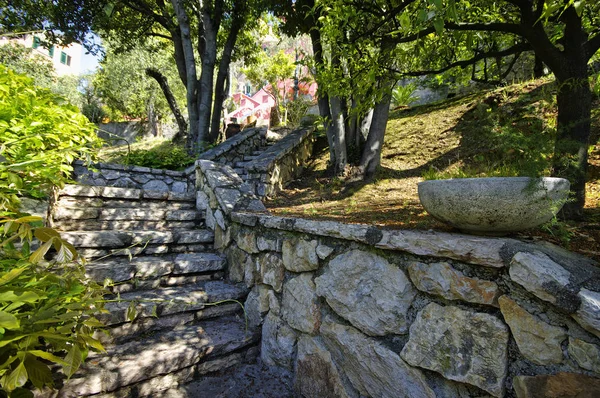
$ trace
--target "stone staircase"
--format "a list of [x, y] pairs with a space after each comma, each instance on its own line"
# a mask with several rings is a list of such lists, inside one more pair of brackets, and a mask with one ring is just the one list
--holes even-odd
[[205, 228], [204, 214], [196, 210], [196, 199], [194, 194], [107, 187], [70, 185], [60, 192], [53, 212], [52, 225], [88, 259], [86, 267], [89, 276], [100, 283], [110, 278], [112, 295], [107, 298], [106, 313], [101, 320], [108, 326], [109, 336], [99, 334], [107, 350], [105, 354], [91, 353], [85, 364], [58, 392], [58, 397], [75, 397], [93, 395], [104, 397], [153, 396], [156, 392], [187, 382], [204, 374], [221, 370], [256, 357], [258, 351], [259, 335], [246, 329], [241, 306], [231, 300], [243, 301], [248, 292], [244, 285], [234, 284], [224, 280], [225, 258], [213, 250], [213, 232]]
[[256, 150], [247, 155], [243, 155], [243, 160], [235, 162], [233, 166], [234, 171], [241, 177], [244, 182], [246, 182], [248, 178], [248, 173], [246, 168], [252, 161], [256, 159], [266, 150], [272, 146], [276, 142], [270, 141], [266, 141], [264, 145]]

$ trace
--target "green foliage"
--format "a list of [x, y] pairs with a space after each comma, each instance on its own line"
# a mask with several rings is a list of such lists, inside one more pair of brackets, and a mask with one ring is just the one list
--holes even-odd
[[261, 52], [255, 63], [248, 67], [243, 69], [243, 72], [255, 87], [265, 88], [271, 95], [275, 102], [275, 108], [278, 110], [283, 99], [278, 88], [278, 82], [288, 79], [293, 77], [295, 66], [293, 57], [282, 50], [280, 50], [274, 54], [269, 54], [266, 52]]
[[395, 106], [408, 106], [413, 102], [418, 100], [419, 98], [413, 95], [417, 88], [417, 84], [411, 83], [409, 84], [395, 87], [392, 93], [392, 104]]
[[54, 85], [55, 71], [51, 61], [45, 57], [35, 52], [32, 48], [16, 43], [10, 42], [0, 46], [0, 63], [21, 74], [25, 74], [33, 78], [36, 85], [47, 88], [51, 88]]
[[299, 126], [302, 119], [306, 114], [309, 108], [316, 103], [312, 100], [301, 98], [296, 99], [287, 103], [287, 118], [288, 126], [295, 127]]
[[159, 119], [169, 117], [171, 113], [169, 106], [156, 81], [145, 74], [146, 68], [151, 67], [159, 69], [167, 78], [171, 89], [180, 105], [185, 103], [185, 89], [178, 77], [176, 67], [171, 55], [163, 43], [157, 41], [138, 46], [126, 52], [119, 52], [115, 50], [116, 44], [107, 43], [106, 55], [100, 65], [100, 69], [94, 79], [93, 84], [107, 109], [109, 118], [114, 121], [130, 120], [139, 118], [147, 120], [149, 111], [155, 112]]
[[175, 145], [169, 142], [167, 142], [148, 150], [133, 150], [124, 158], [124, 164], [162, 169], [177, 170], [181, 170], [192, 164], [196, 160], [195, 157], [190, 156], [183, 147]]
[[[86, 278], [83, 266], [73, 246], [59, 237], [59, 233], [50, 228], [41, 227], [40, 217], [25, 216], [17, 219], [4, 217], [0, 219], [0, 387], [9, 397], [34, 396], [24, 388], [54, 386], [50, 366], [60, 365], [68, 378], [76, 372], [90, 349], [104, 351], [102, 344], [91, 335], [103, 324], [95, 317], [102, 312], [104, 289]], [[45, 260], [52, 248], [56, 252], [50, 261]]]
[[468, 178], [473, 177], [500, 177], [523, 176], [536, 177], [550, 175], [551, 171], [556, 131], [553, 111], [555, 107], [553, 85], [547, 84], [537, 89], [536, 93], [521, 93], [518, 87], [510, 89], [501, 89], [493, 91], [482, 100], [477, 102], [463, 117], [460, 124], [456, 128], [468, 130], [471, 138], [463, 137], [463, 144], [468, 144], [478, 151], [462, 152], [461, 160], [458, 164], [443, 170], [431, 167], [421, 175], [425, 179]]
[[592, 91], [595, 96], [600, 98], [600, 73], [593, 76], [592, 76], [591, 80], [592, 82], [591, 87]]
[[25, 76], [18, 75], [0, 64], [0, 212], [13, 211], [18, 207], [18, 196], [43, 197], [52, 186], [62, 186], [69, 180], [72, 169], [71, 163], [76, 159], [84, 158], [90, 161], [101, 141], [96, 137], [93, 125], [74, 107], [48, 90], [35, 87], [31, 79]]

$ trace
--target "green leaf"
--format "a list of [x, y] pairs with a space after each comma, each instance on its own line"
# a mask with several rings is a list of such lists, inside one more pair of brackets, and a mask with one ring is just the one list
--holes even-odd
[[54, 238], [51, 238], [41, 246], [30, 256], [29, 261], [34, 264], [36, 264], [40, 262], [48, 251], [52, 245]]
[[20, 327], [20, 323], [18, 319], [13, 315], [9, 313], [2, 311], [0, 311], [0, 327], [4, 328], [5, 329], [12, 330], [19, 329]]
[[9, 398], [34, 398], [34, 396], [33, 392], [25, 388], [23, 388], [19, 387], [11, 392], [9, 396]]
[[58, 263], [63, 263], [68, 262], [74, 259], [74, 254], [69, 247], [64, 244], [61, 244], [55, 259]]
[[15, 222], [20, 223], [30, 223], [34, 222], [43, 221], [43, 218], [38, 216], [25, 216], [15, 220]]
[[47, 365], [39, 361], [32, 355], [27, 355], [24, 362], [27, 372], [29, 379], [36, 388], [41, 389], [47, 385], [52, 386], [53, 384], [52, 374], [51, 371]]
[[65, 356], [65, 361], [68, 365], [63, 367], [63, 371], [67, 376], [69, 378], [78, 370], [82, 362], [82, 357], [83, 359], [82, 353], [78, 345], [74, 343], [69, 350], [66, 357]]
[[34, 236], [42, 242], [46, 242], [52, 238], [54, 237], [56, 238], [60, 238], [60, 234], [58, 232], [51, 228], [43, 227], [39, 227], [41, 228], [36, 228], [34, 231]]
[[441, 34], [443, 32], [444, 26], [444, 22], [442, 19], [438, 18], [436, 18], [435, 20], [434, 18], [433, 24], [437, 34]]
[[15, 268], [8, 272], [9, 273], [4, 273], [0, 278], [0, 286], [2, 286], [10, 282], [22, 274], [26, 269], [27, 268], [24, 267], [20, 268]]
[[29, 350], [31, 351], [27, 351], [27, 353], [47, 360], [53, 362], [62, 366], [66, 366], [68, 365], [66, 361], [48, 352], [40, 350]]
[[101, 352], [105, 352], [105, 349], [101, 342], [98, 340], [86, 335], [80, 335], [80, 336], [85, 342], [88, 346], [93, 348]]
[[21, 362], [6, 378], [3, 387], [9, 392], [14, 390], [18, 387], [22, 387], [28, 380], [28, 376], [27, 371], [25, 367], [24, 362]]

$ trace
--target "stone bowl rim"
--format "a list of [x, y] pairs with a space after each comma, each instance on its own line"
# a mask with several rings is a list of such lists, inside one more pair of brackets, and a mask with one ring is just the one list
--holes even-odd
[[448, 183], [471, 182], [480, 182], [484, 180], [492, 182], [497, 181], [499, 182], [503, 180], [512, 181], [540, 180], [555, 181], [565, 180], [568, 181], [567, 179], [560, 177], [545, 177], [547, 176], [539, 177], [517, 176], [511, 176], [509, 177], [472, 177], [462, 178], [432, 179], [419, 182], [418, 181], [418, 185], [430, 183]]

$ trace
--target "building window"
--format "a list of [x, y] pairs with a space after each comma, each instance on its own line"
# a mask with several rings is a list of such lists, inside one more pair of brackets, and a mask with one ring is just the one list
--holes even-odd
[[40, 38], [36, 36], [34, 36], [33, 39], [32, 48], [36, 49], [37, 48], [40, 46], [41, 42]]
[[61, 52], [60, 62], [65, 65], [70, 66], [71, 64], [71, 56], [67, 55], [65, 52]]
[[263, 95], [262, 98], [262, 102], [264, 103], [268, 103], [268, 95]]
[[54, 55], [54, 48], [55, 50], [54, 46], [52, 46], [48, 49], [48, 53], [50, 57], [53, 57]]

